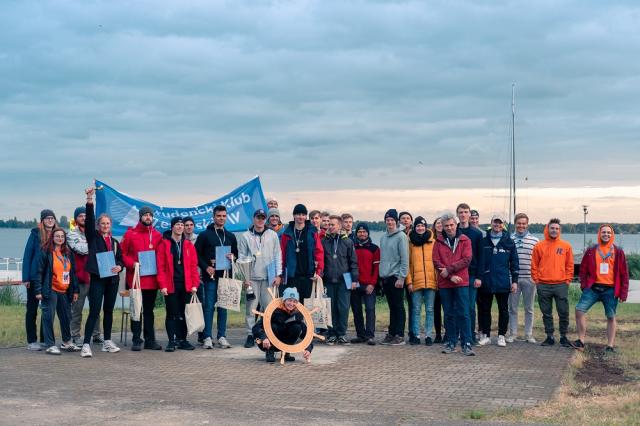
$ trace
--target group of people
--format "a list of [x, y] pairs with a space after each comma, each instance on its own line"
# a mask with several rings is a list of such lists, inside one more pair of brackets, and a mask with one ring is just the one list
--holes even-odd
[[[216, 307], [218, 283], [236, 259], [252, 259], [251, 278], [245, 281], [247, 338], [244, 346], [263, 349], [267, 362], [274, 362], [277, 348], [266, 336], [262, 319], [256, 321], [255, 310], [264, 310], [271, 301], [270, 288], [283, 296], [272, 318], [272, 328], [281, 342], [293, 344], [308, 332], [296, 303], [311, 298], [320, 277], [331, 303], [332, 327], [317, 331], [325, 335], [327, 345], [365, 344], [405, 345], [405, 326], [408, 319], [408, 344], [421, 344], [421, 327], [425, 345], [443, 344], [443, 354], [454, 353], [459, 342], [462, 355], [475, 356], [473, 347], [491, 344], [493, 299], [498, 306], [497, 345], [504, 348], [518, 337], [518, 310], [521, 297], [524, 303], [524, 341], [536, 343], [533, 333], [534, 302], [536, 293], [546, 333], [542, 346], [555, 345], [553, 303], [559, 318], [559, 344], [584, 350], [587, 311], [597, 302], [602, 302], [608, 319], [606, 351], [614, 351], [616, 303], [626, 300], [628, 288], [627, 264], [623, 250], [614, 244], [614, 231], [611, 225], [600, 226], [597, 243], [583, 254], [579, 277], [583, 294], [575, 309], [578, 339], [569, 341], [569, 285], [575, 273], [572, 246], [562, 239], [560, 220], [551, 218], [540, 241], [528, 231], [529, 219], [523, 212], [515, 216], [515, 233], [508, 233], [504, 216], [492, 216], [489, 230], [480, 230], [478, 213], [463, 202], [456, 207], [456, 214], [445, 213], [430, 224], [421, 216], [390, 209], [383, 215], [386, 228], [378, 245], [373, 242], [366, 222], [355, 223], [352, 214], [335, 215], [295, 205], [291, 222], [283, 225], [277, 201], [269, 198], [266, 210], [255, 210], [250, 228], [237, 236], [225, 228], [227, 213], [225, 205], [214, 207], [212, 224], [196, 236], [193, 218], [173, 217], [170, 229], [162, 234], [154, 228], [154, 210], [142, 206], [137, 225], [128, 229], [120, 242], [111, 235], [111, 218], [105, 213], [95, 219], [94, 188], [87, 188], [85, 206], [74, 211], [75, 229], [67, 233], [59, 227], [52, 210], [42, 210], [40, 223], [30, 234], [23, 261], [23, 279], [28, 289], [25, 322], [29, 349], [57, 355], [62, 351], [80, 351], [81, 357], [92, 357], [91, 343], [102, 343], [102, 351], [113, 353], [121, 349], [110, 339], [120, 271], [126, 269], [125, 297], [132, 285], [140, 252], [155, 252], [156, 273], [138, 277], [143, 301], [140, 321], [131, 318], [132, 350], [162, 350], [154, 331], [154, 311], [158, 290], [164, 298], [166, 311], [167, 352], [196, 349], [188, 340], [184, 308], [195, 295], [203, 302], [204, 328], [197, 338], [204, 349], [231, 347], [226, 337], [227, 310]], [[387, 335], [380, 341], [375, 340], [376, 295], [383, 292], [390, 310]], [[101, 274], [97, 258], [111, 251], [115, 262], [107, 276]], [[59, 348], [54, 339], [53, 320], [57, 312], [63, 341]], [[356, 337], [347, 339], [348, 311], [352, 310]], [[82, 339], [79, 332], [86, 297], [90, 305]], [[37, 335], [36, 323], [38, 304], [42, 308], [40, 342]], [[314, 345], [308, 346], [302, 355], [308, 360]], [[213, 333], [214, 313], [217, 317], [215, 341]], [[102, 338], [99, 322], [102, 310]]]

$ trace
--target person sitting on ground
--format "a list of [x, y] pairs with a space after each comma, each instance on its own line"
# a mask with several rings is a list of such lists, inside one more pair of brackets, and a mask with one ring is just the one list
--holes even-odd
[[619, 301], [626, 301], [628, 292], [629, 282], [628, 268], [624, 251], [614, 243], [615, 237], [613, 227], [607, 224], [600, 226], [598, 234], [598, 244], [588, 248], [583, 257], [580, 268], [580, 279], [582, 295], [575, 309], [576, 325], [578, 337], [571, 345], [579, 351], [584, 351], [584, 342], [586, 334], [586, 314], [593, 305], [599, 301], [602, 302], [607, 320], [607, 345], [604, 353], [615, 353], [614, 344], [616, 329], [616, 310]]
[[[304, 321], [303, 315], [298, 311], [297, 306], [299, 299], [298, 291], [293, 287], [289, 287], [284, 290], [280, 306], [275, 309], [271, 317], [271, 327], [273, 332], [280, 342], [291, 345], [296, 343], [300, 339], [304, 338], [307, 332], [307, 327]], [[281, 350], [275, 346], [274, 342], [269, 341], [265, 332], [264, 325], [264, 318], [262, 318], [253, 326], [252, 333], [256, 339], [256, 343], [259, 349], [265, 352], [266, 362], [272, 363], [275, 362], [275, 352]], [[303, 353], [303, 357], [309, 362], [314, 343], [310, 343]], [[285, 354], [285, 361], [295, 361], [295, 357], [289, 354]]]

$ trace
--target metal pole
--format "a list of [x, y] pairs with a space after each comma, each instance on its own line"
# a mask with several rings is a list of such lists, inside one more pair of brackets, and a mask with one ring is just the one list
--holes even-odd
[[586, 249], [586, 230], [587, 222], [586, 220], [588, 212], [588, 207], [587, 205], [583, 205], [583, 252], [583, 254]]

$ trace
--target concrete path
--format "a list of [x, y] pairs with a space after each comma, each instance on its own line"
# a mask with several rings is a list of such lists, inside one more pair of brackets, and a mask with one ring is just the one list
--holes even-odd
[[264, 355], [259, 350], [242, 348], [243, 336], [239, 329], [229, 334], [234, 348], [168, 353], [157, 351], [131, 352], [128, 347], [116, 354], [103, 353], [94, 345], [94, 358], [82, 359], [78, 353], [64, 353], [58, 357], [16, 349], [0, 350], [0, 420], [6, 424], [101, 423], [114, 424], [156, 423], [223, 424], [249, 423], [286, 424], [403, 424], [448, 423], [471, 410], [488, 411], [505, 407], [530, 407], [553, 397], [567, 368], [572, 350], [558, 347], [548, 348], [520, 342], [501, 348], [494, 346], [477, 348], [477, 357], [465, 357], [459, 354], [442, 355], [439, 346], [336, 346], [316, 345], [311, 365], [297, 361], [283, 366], [264, 363]]
[[629, 291], [626, 303], [640, 303], [640, 280], [630, 280], [629, 287]]

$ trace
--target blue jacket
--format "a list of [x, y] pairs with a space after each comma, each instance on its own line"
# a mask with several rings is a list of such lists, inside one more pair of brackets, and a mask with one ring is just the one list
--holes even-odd
[[[483, 232], [471, 226], [465, 228], [457, 227], [460, 233], [467, 236], [471, 240], [472, 248], [472, 259], [468, 269], [470, 279], [482, 279], [482, 270], [484, 262], [483, 257], [483, 250], [484, 238]], [[473, 283], [469, 284], [473, 286]]]
[[514, 241], [512, 240], [507, 232], [503, 232], [501, 238], [495, 247], [490, 236], [490, 231], [482, 240], [483, 264], [482, 284], [479, 291], [494, 293], [506, 293], [510, 292], [511, 284], [518, 281], [519, 266], [518, 257]]
[[[324, 251], [316, 227], [312, 225], [308, 219], [305, 224], [307, 228], [305, 244], [309, 249], [307, 253], [308, 259], [308, 270], [303, 272], [304, 275], [310, 278], [316, 273], [321, 277], [324, 269]], [[285, 281], [296, 276], [297, 263], [294, 230], [294, 223], [292, 220], [281, 237], [281, 242], [283, 269], [283, 273], [285, 276]]]
[[41, 241], [38, 228], [32, 228], [23, 254], [22, 277], [22, 282], [29, 282], [33, 273], [37, 271], [37, 267], [38, 255], [41, 248]]

